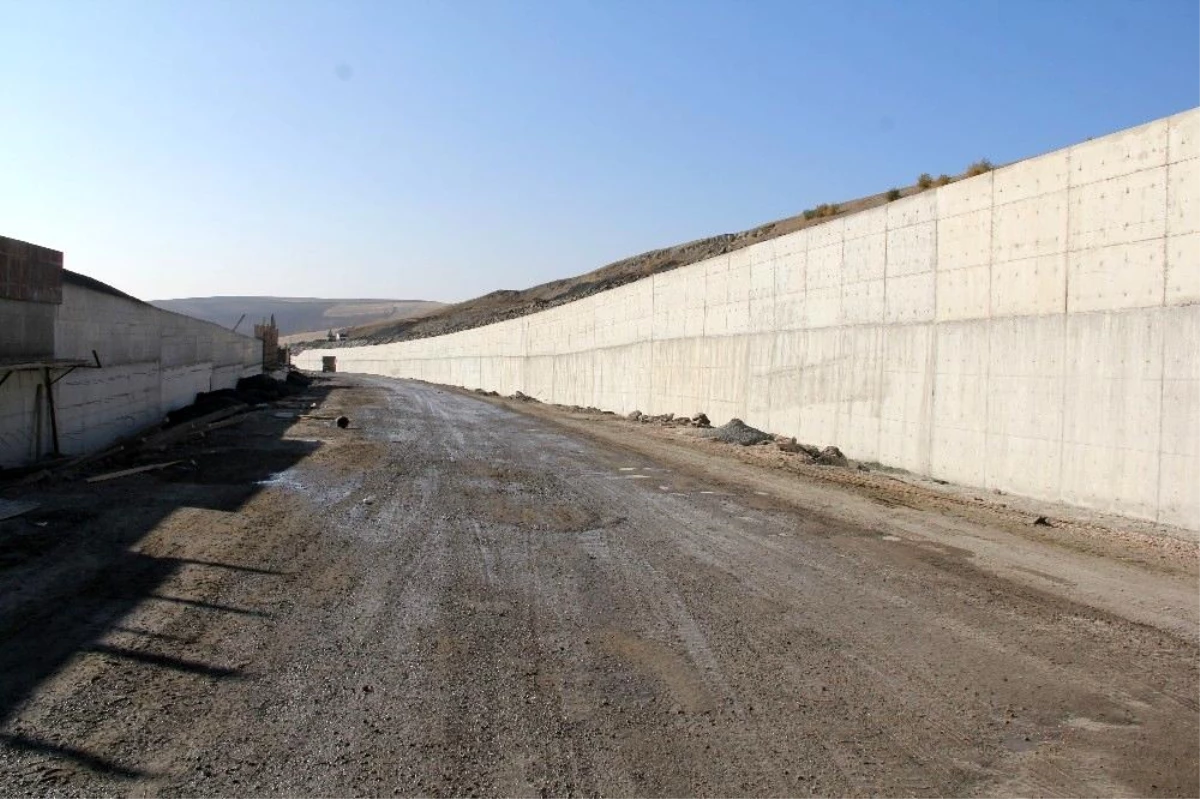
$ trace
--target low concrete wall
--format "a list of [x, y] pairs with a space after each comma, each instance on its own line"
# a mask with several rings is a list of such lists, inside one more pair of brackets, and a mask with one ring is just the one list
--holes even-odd
[[932, 190], [530, 316], [455, 334], [391, 345], [306, 351], [294, 359], [304, 369], [319, 369], [322, 354], [336, 354], [340, 371], [389, 375], [510, 393], [519, 390], [549, 402], [653, 413], [706, 411], [717, 425], [735, 415], [756, 426], [818, 444], [837, 443], [848, 455], [964, 484], [1078, 505], [1198, 529], [1200, 524], [1200, 117], [1196, 109]]
[[[93, 349], [100, 355], [103, 369], [78, 368], [53, 386], [61, 451], [67, 455], [90, 452], [158, 420], [169, 411], [191, 403], [197, 392], [233, 387], [240, 377], [261, 372], [261, 342], [209, 323], [158, 309], [139, 301], [67, 282], [63, 285], [61, 306], [36, 306], [54, 310], [54, 358], [92, 359]], [[33, 372], [16, 372], [0, 388], [0, 466], [19, 466], [51, 450], [50, 424], [39, 389], [41, 374]]]

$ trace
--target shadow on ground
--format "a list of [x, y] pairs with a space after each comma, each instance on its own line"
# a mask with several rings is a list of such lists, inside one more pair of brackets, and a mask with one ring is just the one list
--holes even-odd
[[[226, 613], [265, 617], [262, 611], [213, 603], [162, 591], [164, 584], [185, 566], [281, 575], [270, 569], [183, 558], [155, 557], [138, 552], [138, 544], [165, 519], [180, 508], [195, 507], [236, 512], [261, 489], [260, 483], [310, 455], [321, 444], [282, 438], [291, 423], [267, 412], [237, 428], [216, 431], [206, 440], [180, 445], [162, 455], [161, 460], [181, 460], [179, 467], [89, 485], [80, 477], [45, 486], [0, 486], [0, 497], [36, 501], [41, 507], [22, 516], [0, 522], [0, 726], [7, 726], [26, 701], [75, 656], [85, 653], [222, 680], [241, 678], [237, 669], [101, 643], [109, 632], [125, 632], [168, 643], [187, 643], [179, 637], [122, 626], [122, 620], [144, 602], [174, 602], [199, 612]], [[110, 759], [104, 754], [10, 732], [0, 732], [0, 747], [68, 759], [85, 768], [128, 779], [143, 775]], [[331, 387], [315, 381], [302, 397], [321, 403]]]

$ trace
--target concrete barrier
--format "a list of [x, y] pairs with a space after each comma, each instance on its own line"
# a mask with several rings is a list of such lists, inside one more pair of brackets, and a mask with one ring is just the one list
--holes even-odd
[[705, 411], [717, 425], [736, 415], [759, 427], [818, 444], [835, 443], [850, 456], [952, 481], [1198, 529], [1200, 515], [1200, 111], [1193, 110], [931, 190], [529, 316], [454, 334], [388, 345], [305, 351], [295, 361], [305, 369], [318, 369], [322, 355], [337, 355], [340, 371], [408, 377], [510, 394], [517, 389], [544, 401], [650, 413]]
[[[104, 368], [77, 368], [53, 385], [60, 450], [69, 455], [88, 453], [163, 418], [168, 411], [193, 403], [197, 392], [233, 387], [239, 378], [261, 372], [262, 353], [261, 342], [210, 323], [155, 308], [145, 303], [85, 283], [73, 282], [69, 274], [62, 286], [61, 305], [36, 306], [36, 310], [52, 309], [54, 359], [91, 361], [93, 349], [99, 354]], [[35, 371], [16, 371], [0, 387], [0, 467], [20, 466], [51, 450], [50, 427], [41, 390], [42, 374]]]

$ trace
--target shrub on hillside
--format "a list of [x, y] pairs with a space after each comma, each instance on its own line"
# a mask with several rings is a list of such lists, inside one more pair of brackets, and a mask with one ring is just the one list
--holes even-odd
[[966, 173], [966, 177], [972, 177], [986, 173], [994, 168], [991, 162], [986, 159], [982, 159], [968, 166]]
[[889, 202], [897, 200], [901, 197], [901, 193], [899, 189], [895, 188], [891, 188], [887, 193], [886, 197]]
[[918, 178], [917, 184], [920, 189], [924, 190], [930, 188], [933, 184], [933, 177], [928, 173], [922, 173]]
[[935, 185], [941, 187], [949, 184], [952, 180], [950, 176], [945, 174], [941, 174], [935, 182]]
[[804, 218], [807, 222], [813, 219], [831, 217], [839, 213], [841, 209], [838, 204], [820, 204], [816, 208], [806, 210], [802, 212]]

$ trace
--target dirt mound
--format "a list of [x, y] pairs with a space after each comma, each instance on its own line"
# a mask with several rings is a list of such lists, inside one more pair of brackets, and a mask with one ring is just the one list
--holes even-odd
[[727, 423], [701, 435], [729, 443], [747, 446], [755, 445], [773, 440], [773, 436], [763, 431], [748, 425], [738, 418], [733, 418]]

